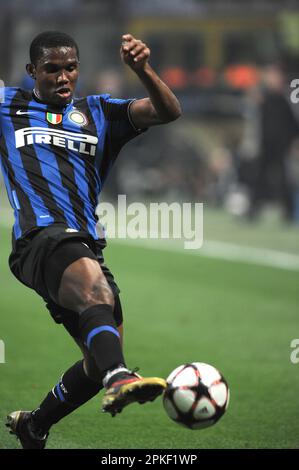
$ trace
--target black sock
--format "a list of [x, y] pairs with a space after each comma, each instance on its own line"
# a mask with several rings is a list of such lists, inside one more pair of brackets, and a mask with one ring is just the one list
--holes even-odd
[[99, 304], [86, 310], [80, 315], [79, 324], [79, 329], [81, 337], [95, 360], [97, 366], [102, 375], [107, 371], [125, 363], [119, 338], [119, 334], [117, 328], [113, 315], [113, 311], [111, 306], [106, 304]]
[[38, 408], [32, 412], [32, 418], [34, 426], [41, 434], [45, 434], [49, 430], [52, 425], [56, 423], [93, 397], [103, 388], [101, 384], [97, 383], [92, 380], [85, 374], [82, 360], [76, 363], [64, 373], [58, 384], [51, 390]]

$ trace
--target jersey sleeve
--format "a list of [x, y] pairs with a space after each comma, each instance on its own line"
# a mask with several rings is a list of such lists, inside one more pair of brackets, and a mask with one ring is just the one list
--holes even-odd
[[136, 99], [116, 99], [110, 98], [110, 95], [99, 95], [99, 102], [102, 112], [107, 123], [107, 133], [111, 139], [118, 143], [118, 145], [122, 147], [127, 142], [146, 130], [147, 129], [140, 129], [136, 128], [131, 118], [130, 109], [131, 105]]
[[130, 106], [136, 99], [112, 99], [108, 93], [103, 95], [97, 95], [93, 97], [96, 101], [96, 107], [99, 113], [99, 122], [101, 123], [99, 137], [102, 141], [103, 155], [100, 171], [100, 175], [103, 180], [105, 180], [121, 149], [125, 144], [148, 129], [140, 129], [136, 128], [131, 118], [130, 111]]

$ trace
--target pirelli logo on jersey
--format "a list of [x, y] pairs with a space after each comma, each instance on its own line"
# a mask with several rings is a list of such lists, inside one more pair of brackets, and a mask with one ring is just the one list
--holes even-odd
[[20, 148], [27, 145], [38, 144], [45, 144], [52, 145], [82, 154], [93, 156], [96, 154], [96, 148], [98, 141], [97, 137], [84, 134], [75, 133], [62, 130], [40, 127], [30, 127], [24, 128], [15, 131], [15, 136], [16, 148]]

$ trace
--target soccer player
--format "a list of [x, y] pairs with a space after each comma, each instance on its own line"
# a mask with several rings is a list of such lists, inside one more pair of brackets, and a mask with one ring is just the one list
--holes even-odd
[[51, 426], [93, 397], [104, 387], [102, 410], [114, 416], [130, 403], [152, 401], [164, 391], [166, 380], [156, 377], [144, 378], [127, 368], [122, 349], [122, 312], [118, 288], [110, 271], [104, 263], [102, 252], [106, 241], [98, 235], [96, 209], [98, 198], [108, 173], [123, 145], [149, 127], [175, 120], [181, 113], [179, 101], [148, 64], [150, 51], [146, 44], [129, 34], [123, 36], [120, 50], [121, 60], [134, 71], [146, 89], [149, 97], [135, 100], [112, 99], [108, 94], [90, 96], [80, 99], [72, 99], [79, 73], [79, 51], [76, 42], [64, 33], [50, 31], [39, 34], [32, 42], [30, 48], [30, 63], [25, 68], [36, 83], [32, 92], [6, 87], [0, 108], [0, 162], [9, 199], [14, 211], [13, 248], [9, 260], [10, 268], [17, 279], [43, 297], [52, 316], [57, 323], [61, 323], [79, 346], [84, 358], [70, 367], [34, 411], [16, 411], [9, 414], [7, 424], [11, 432], [17, 436], [24, 449], [44, 449]]

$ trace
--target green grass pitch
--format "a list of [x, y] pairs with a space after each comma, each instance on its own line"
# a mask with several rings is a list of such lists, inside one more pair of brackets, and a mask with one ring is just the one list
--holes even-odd
[[[172, 422], [165, 414], [161, 399], [143, 406], [133, 404], [115, 418], [101, 413], [101, 394], [62, 421], [52, 429], [47, 448], [59, 449], [78, 448], [116, 449], [205, 448], [299, 448], [298, 392], [299, 388], [299, 365], [290, 362], [291, 340], [298, 337], [298, 272], [210, 259], [196, 256], [152, 250], [111, 242], [106, 251], [106, 259], [122, 289], [122, 299], [125, 315], [125, 353], [129, 367], [139, 366], [142, 374], [166, 377], [176, 366], [189, 361], [209, 362], [221, 370], [228, 382], [231, 390], [231, 399], [227, 414], [213, 427], [192, 432]], [[4, 424], [6, 414], [13, 410], [34, 408], [57, 382], [61, 374], [80, 357], [79, 351], [62, 327], [54, 324], [38, 296], [17, 282], [10, 273], [6, 262], [10, 248], [10, 232], [2, 227], [0, 268], [1, 284], [0, 313], [0, 337], [5, 343], [6, 364], [0, 364], [0, 449], [12, 449], [20, 447], [15, 438], [7, 433]]]

